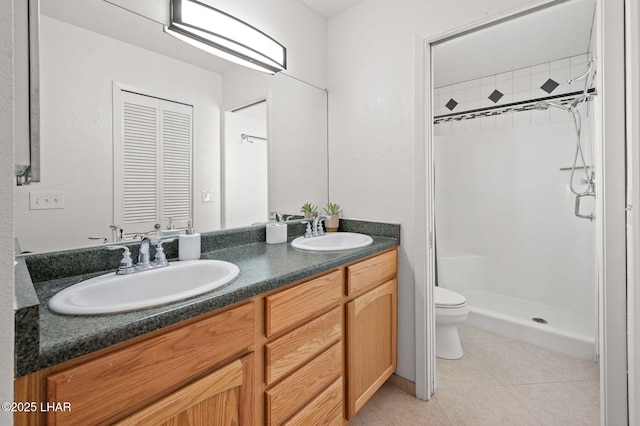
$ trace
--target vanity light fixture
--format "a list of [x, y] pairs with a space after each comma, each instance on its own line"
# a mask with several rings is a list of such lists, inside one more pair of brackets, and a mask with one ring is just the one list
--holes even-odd
[[264, 72], [272, 74], [286, 69], [286, 48], [268, 35], [246, 23], [228, 14], [203, 3], [193, 0], [170, 0], [170, 25], [163, 28], [165, 32], [200, 49], [229, 61]]

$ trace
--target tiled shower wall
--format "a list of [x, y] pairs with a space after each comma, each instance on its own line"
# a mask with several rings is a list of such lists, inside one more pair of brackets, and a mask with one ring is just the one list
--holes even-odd
[[[505, 104], [584, 90], [584, 79], [569, 85], [567, 79], [581, 76], [587, 69], [588, 54], [584, 54], [471, 80], [441, 87], [435, 89], [435, 116], [442, 115]], [[538, 110], [505, 113], [500, 115], [440, 123], [434, 126], [435, 136], [444, 135], [491, 131], [498, 129], [566, 121], [570, 120], [569, 114], [557, 108], [551, 108], [543, 112]]]

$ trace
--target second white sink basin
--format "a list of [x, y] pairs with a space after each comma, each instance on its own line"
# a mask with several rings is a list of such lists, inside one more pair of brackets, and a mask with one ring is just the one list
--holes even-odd
[[332, 232], [321, 236], [311, 237], [310, 238], [298, 237], [291, 242], [292, 246], [299, 249], [313, 251], [334, 251], [345, 250], [363, 247], [370, 244], [374, 241], [370, 236], [358, 233], [344, 232]]
[[50, 310], [58, 313], [74, 315], [90, 315], [123, 312], [161, 305], [199, 295], [219, 288], [229, 283], [239, 275], [239, 268], [235, 264], [217, 260], [195, 260], [187, 261], [171, 262], [168, 266], [125, 275], [107, 274], [86, 280], [62, 290], [51, 298], [48, 304]]

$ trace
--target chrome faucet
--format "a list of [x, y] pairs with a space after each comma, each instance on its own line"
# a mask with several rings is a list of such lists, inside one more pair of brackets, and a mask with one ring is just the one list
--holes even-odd
[[314, 217], [312, 223], [305, 221], [300, 222], [307, 225], [306, 230], [304, 237], [307, 238], [324, 235], [325, 233], [322, 223], [325, 219], [329, 218], [329, 216], [319, 215], [321, 216]]
[[[169, 264], [166, 258], [162, 244], [176, 240], [175, 238], [165, 239], [157, 239], [151, 240], [145, 236], [141, 242], [138, 259], [138, 263], [134, 265], [132, 260], [130, 251], [128, 247], [120, 245], [105, 247], [109, 250], [124, 249], [123, 256], [119, 264], [116, 274], [120, 275], [133, 273], [155, 268], [163, 267]], [[150, 245], [152, 244], [156, 245], [156, 252], [154, 260], [150, 262]]]
[[151, 268], [150, 255], [150, 247], [151, 241], [148, 237], [144, 237], [141, 242], [139, 251], [138, 262], [135, 269], [140, 270], [147, 269]]
[[321, 215], [315, 218], [314, 217], [313, 225], [313, 229], [316, 233], [314, 235], [318, 236], [326, 234], [323, 228], [323, 222], [331, 217], [325, 215]]

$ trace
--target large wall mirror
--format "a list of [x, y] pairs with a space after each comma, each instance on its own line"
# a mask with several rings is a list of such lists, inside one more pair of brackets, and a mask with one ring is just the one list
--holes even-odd
[[[192, 134], [190, 198], [192, 220], [197, 230], [204, 232], [228, 227], [245, 226], [267, 220], [269, 211], [296, 213], [304, 202], [325, 205], [328, 200], [327, 138], [327, 94], [325, 88], [326, 40], [326, 20], [297, 0], [266, 2], [259, 0], [222, 1], [202, 0], [255, 26], [287, 47], [288, 67], [287, 72], [270, 75], [231, 64], [181, 42], [162, 32], [169, 15], [169, 0], [45, 0], [40, 5], [39, 69], [41, 148], [41, 182], [15, 188], [16, 234], [23, 251], [39, 252], [98, 245], [114, 239], [111, 225], [119, 225], [129, 237], [146, 230], [122, 224], [117, 216], [122, 196], [119, 183], [122, 171], [120, 156], [114, 153], [121, 135], [119, 105], [124, 93], [133, 93], [154, 100], [190, 106]], [[52, 208], [42, 209], [35, 205], [45, 197], [57, 197]], [[161, 217], [160, 226], [166, 228], [170, 217]], [[185, 227], [181, 216], [174, 226]], [[243, 134], [262, 138], [247, 140]], [[261, 172], [254, 164], [261, 160]]]

